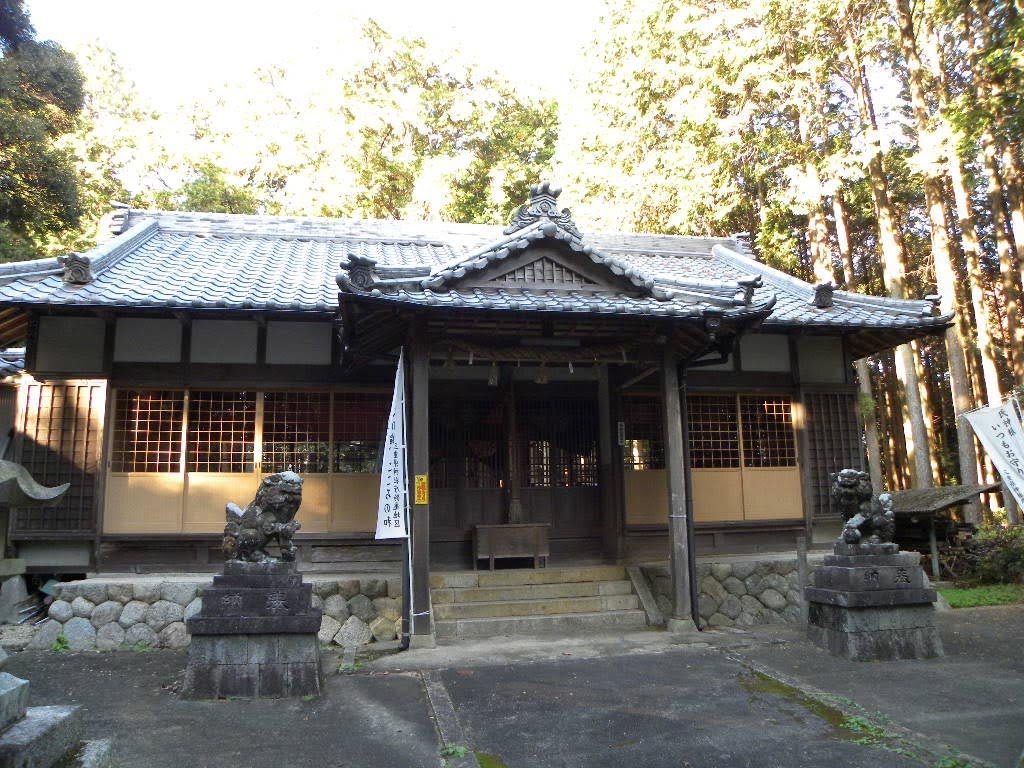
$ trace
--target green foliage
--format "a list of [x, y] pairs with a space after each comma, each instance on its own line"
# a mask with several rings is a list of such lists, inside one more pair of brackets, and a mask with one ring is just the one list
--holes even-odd
[[55, 651], [65, 651], [69, 649], [69, 642], [65, 634], [61, 631], [56, 637], [54, 641], [50, 646], [50, 650]]
[[952, 756], [948, 756], [939, 760], [934, 764], [933, 768], [972, 768], [975, 764], [968, 760]]
[[876, 417], [877, 404], [874, 398], [866, 393], [860, 391], [858, 398], [858, 408], [862, 419], [867, 420], [874, 420]]
[[1004, 526], [993, 525], [981, 527], [968, 545], [968, 571], [964, 580], [969, 583], [982, 584], [1024, 584], [1024, 525]]
[[441, 757], [448, 757], [463, 758], [468, 752], [468, 748], [461, 745], [448, 745], [441, 749]]
[[130, 649], [135, 652], [142, 653], [149, 652], [153, 650], [152, 646], [148, 643], [144, 641], [139, 641], [132, 645]]
[[82, 212], [74, 154], [59, 144], [60, 138], [73, 130], [84, 99], [81, 73], [73, 56], [54, 43], [37, 41], [26, 13], [18, 0], [6, 0], [0, 7], [0, 43], [4, 52], [0, 60], [0, 260], [31, 258], [40, 255], [47, 236], [77, 224]]
[[232, 183], [225, 178], [225, 170], [206, 160], [193, 169], [193, 176], [175, 191], [161, 191], [154, 194], [154, 200], [158, 208], [166, 210], [200, 211], [217, 213], [254, 214], [259, 211], [259, 202], [252, 190]]
[[365, 664], [358, 662], [354, 662], [352, 663], [343, 663], [339, 665], [336, 671], [337, 674], [355, 674], [365, 669]]
[[952, 608], [964, 608], [1024, 603], [1024, 585], [1014, 584], [996, 584], [976, 587], [958, 588], [943, 588], [939, 590]]
[[841, 727], [855, 734], [854, 742], [869, 746], [884, 746], [889, 738], [889, 734], [882, 728], [865, 717], [856, 715], [847, 715], [843, 720]]
[[88, 219], [94, 227], [112, 196], [139, 207], [240, 213], [501, 222], [524, 200], [529, 185], [542, 177], [552, 158], [558, 127], [556, 104], [522, 96], [501, 79], [449, 61], [421, 40], [393, 36], [372, 21], [337, 46], [348, 60], [275, 66], [256, 71], [248, 80], [218, 88], [171, 116], [148, 109], [109, 52], [90, 47], [83, 56], [89, 85], [88, 128], [75, 137], [75, 149], [80, 158], [93, 158]]

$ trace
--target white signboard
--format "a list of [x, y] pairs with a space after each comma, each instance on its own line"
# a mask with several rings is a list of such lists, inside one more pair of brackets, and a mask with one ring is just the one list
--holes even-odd
[[1005, 490], [1009, 491], [1021, 506], [1024, 507], [1024, 436], [1020, 419], [1012, 403], [1008, 402], [998, 407], [986, 407], [963, 415], [972, 427], [1000, 475]]
[[383, 456], [376, 534], [375, 539], [404, 538], [408, 536], [408, 486], [406, 456], [404, 352], [400, 354], [396, 375], [393, 398], [388, 420]]

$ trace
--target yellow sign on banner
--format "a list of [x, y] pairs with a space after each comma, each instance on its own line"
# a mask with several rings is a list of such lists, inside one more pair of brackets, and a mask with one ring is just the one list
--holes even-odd
[[415, 504], [420, 505], [420, 504], [425, 505], [429, 503], [428, 480], [428, 475], [415, 475]]

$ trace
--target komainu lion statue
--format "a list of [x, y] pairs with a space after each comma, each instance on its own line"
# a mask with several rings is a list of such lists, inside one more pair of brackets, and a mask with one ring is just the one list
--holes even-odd
[[226, 521], [222, 546], [226, 559], [253, 562], [266, 562], [276, 560], [266, 550], [268, 545], [276, 543], [280, 551], [280, 560], [292, 562], [296, 557], [296, 548], [291, 538], [301, 527], [294, 517], [301, 504], [303, 479], [291, 471], [269, 475], [263, 478], [253, 501], [243, 510], [233, 503], [226, 504]]
[[853, 469], [843, 469], [833, 475], [831, 495], [834, 502], [842, 514], [845, 521], [840, 540], [848, 544], [881, 544], [894, 542], [895, 522], [892, 495], [884, 493], [874, 498], [869, 473]]

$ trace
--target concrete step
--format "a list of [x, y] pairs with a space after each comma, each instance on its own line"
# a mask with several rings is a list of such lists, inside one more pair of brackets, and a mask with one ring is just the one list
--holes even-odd
[[574, 634], [580, 631], [594, 631], [624, 629], [638, 629], [646, 627], [646, 615], [642, 609], [586, 613], [524, 616], [500, 618], [474, 618], [439, 620], [435, 621], [435, 630], [438, 638], [456, 639], [485, 638], [508, 635], [537, 634]]
[[576, 567], [531, 569], [516, 569], [485, 571], [435, 572], [431, 574], [430, 585], [431, 589], [446, 588], [500, 587], [595, 581], [617, 581], [626, 579], [625, 567], [610, 565]]
[[451, 603], [434, 605], [434, 614], [437, 620], [471, 618], [498, 618], [566, 614], [574, 614], [635, 609], [639, 607], [639, 600], [634, 594], [588, 597], [553, 599], [539, 599], [510, 601]]
[[506, 587], [439, 588], [431, 591], [433, 603], [437, 605], [450, 603], [473, 602], [490, 602], [506, 600], [555, 599], [612, 595], [624, 595], [632, 593], [632, 583], [626, 579], [618, 581], [584, 582], [570, 582], [546, 584], [534, 584]]

